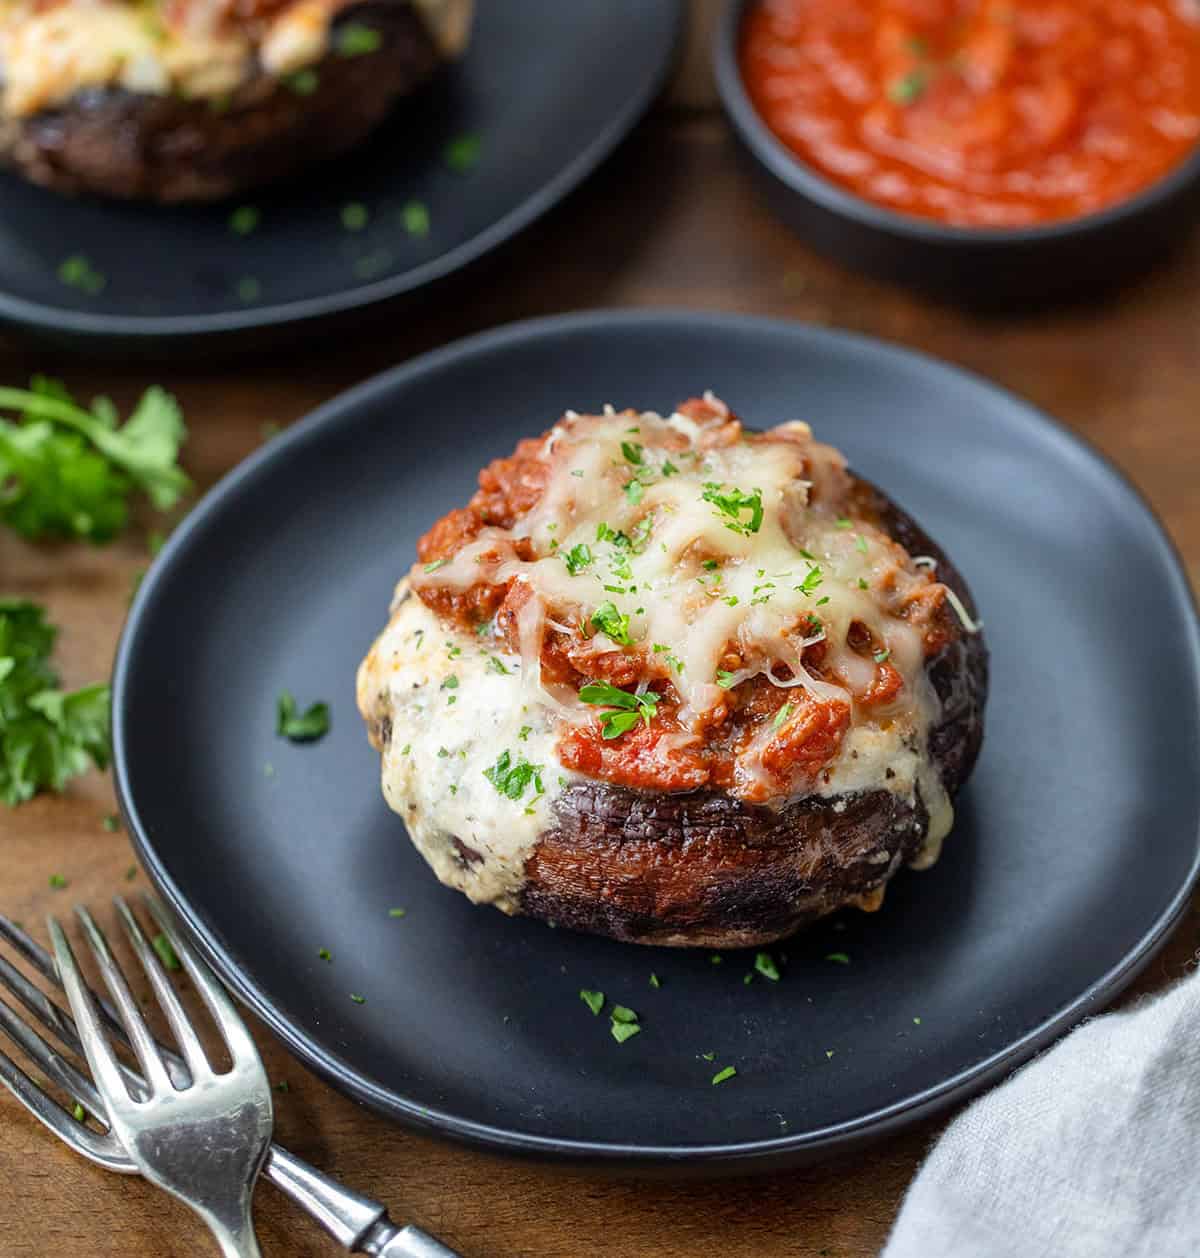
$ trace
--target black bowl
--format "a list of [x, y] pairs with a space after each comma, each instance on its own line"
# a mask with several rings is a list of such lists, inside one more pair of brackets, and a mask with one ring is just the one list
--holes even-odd
[[880, 207], [824, 177], [778, 140], [763, 120], [745, 90], [737, 59], [745, 11], [760, 0], [731, 0], [715, 34], [713, 53], [717, 87], [735, 132], [765, 188], [768, 201], [779, 216], [815, 249], [846, 265], [974, 305], [1006, 305], [1077, 297], [1125, 282], [1160, 258], [1200, 217], [1200, 146], [1187, 160], [1139, 194], [1099, 212], [1039, 227], [1012, 229], [955, 228]]

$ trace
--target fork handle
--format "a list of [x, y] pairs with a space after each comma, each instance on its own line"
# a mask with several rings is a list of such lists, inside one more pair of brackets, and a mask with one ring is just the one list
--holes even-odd
[[416, 1227], [396, 1228], [384, 1205], [346, 1187], [276, 1144], [271, 1144], [262, 1175], [298, 1205], [347, 1251], [373, 1254], [385, 1258], [462, 1258]]

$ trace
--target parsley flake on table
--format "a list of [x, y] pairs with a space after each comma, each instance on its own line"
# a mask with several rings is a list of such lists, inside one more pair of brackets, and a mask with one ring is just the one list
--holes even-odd
[[277, 701], [277, 735], [295, 742], [316, 741], [328, 733], [331, 723], [329, 705], [323, 702], [315, 702], [303, 713], [299, 712], [294, 698], [289, 691], [282, 691]]
[[483, 775], [490, 781], [499, 794], [515, 802], [521, 798], [532, 784], [535, 796], [544, 795], [544, 787], [541, 775], [542, 766], [529, 763], [520, 755], [514, 763], [510, 751], [504, 750], [494, 765], [483, 771]]
[[147, 390], [124, 426], [112, 401], [98, 397], [87, 410], [78, 405], [60, 382], [35, 376], [29, 389], [0, 388], [0, 410], [17, 414], [15, 422], [0, 418], [0, 521], [31, 541], [52, 537], [108, 542], [128, 524], [129, 499], [135, 491], [143, 491], [157, 510], [172, 509], [191, 488], [191, 482], [176, 463], [186, 432], [180, 409], [171, 395], [156, 387]]
[[110, 691], [106, 684], [91, 685], [72, 692], [62, 691], [58, 677], [49, 661], [57, 633], [38, 605], [20, 600], [0, 599], [0, 801], [16, 806], [44, 790], [61, 792], [70, 778], [85, 772], [93, 765], [105, 769], [110, 756]]
[[602, 706], [618, 710], [604, 713], [601, 719], [601, 733], [605, 740], [614, 739], [629, 731], [641, 720], [648, 727], [656, 714], [659, 695], [651, 690], [638, 694], [622, 690], [606, 682], [587, 683], [579, 692], [580, 700], [586, 704]]
[[181, 964], [169, 939], [164, 933], [159, 933], [152, 939], [152, 946], [166, 969], [174, 971], [181, 969]]

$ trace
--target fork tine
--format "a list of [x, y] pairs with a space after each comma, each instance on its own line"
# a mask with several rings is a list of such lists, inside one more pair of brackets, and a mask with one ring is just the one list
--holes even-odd
[[[0, 954], [0, 986], [6, 986], [40, 1023], [82, 1058], [85, 1054], [69, 1015], [30, 982]], [[0, 938], [8, 941], [19, 954], [47, 979], [61, 989], [62, 984], [52, 956], [10, 919], [0, 913]], [[89, 987], [89, 992], [103, 1022], [111, 1034], [124, 1044], [132, 1046], [112, 1004]], [[191, 1086], [191, 1076], [183, 1060], [167, 1046], [159, 1043], [158, 1048], [173, 1084], [178, 1090]], [[119, 1062], [127, 1082], [136, 1097], [145, 1094], [145, 1082], [133, 1071]]]
[[89, 1129], [69, 1114], [41, 1088], [10, 1058], [0, 1050], [0, 1081], [29, 1112], [69, 1146], [103, 1167], [123, 1174], [137, 1174], [137, 1169], [111, 1135], [102, 1136]]
[[157, 897], [144, 893], [142, 898], [183, 964], [222, 1033], [235, 1063], [240, 1059], [260, 1061], [258, 1051], [245, 1025], [228, 995], [208, 966], [183, 938], [172, 914]]
[[34, 1030], [15, 1014], [4, 1002], [0, 1001], [0, 1028], [46, 1075], [86, 1109], [103, 1121], [106, 1116], [104, 1104], [91, 1082]]
[[89, 991], [84, 981], [70, 945], [58, 920], [51, 915], [47, 921], [59, 974], [68, 998], [88, 1064], [102, 1095], [119, 1098], [124, 1088], [124, 1082], [115, 1055], [107, 1040]]
[[195, 1078], [211, 1072], [211, 1066], [192, 1024], [167, 976], [160, 960], [153, 952], [141, 928], [123, 897], [117, 896], [114, 901], [132, 946], [149, 979], [187, 1062], [191, 1075]]
[[[172, 1087], [153, 1037], [123, 974], [112, 953], [105, 937], [84, 905], [76, 905], [75, 911], [98, 964], [102, 976], [115, 1003], [135, 1054], [152, 1093]], [[88, 1042], [84, 1028], [80, 1025], [81, 1036], [86, 1049]], [[105, 1091], [103, 1080], [99, 1080], [101, 1091]]]

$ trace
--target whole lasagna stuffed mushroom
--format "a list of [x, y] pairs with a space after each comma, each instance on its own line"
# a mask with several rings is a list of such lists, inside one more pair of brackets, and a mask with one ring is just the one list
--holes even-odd
[[471, 23], [473, 0], [0, 0], [0, 159], [34, 182], [62, 191], [168, 202], [212, 200], [282, 177], [355, 146], [382, 120], [396, 100], [425, 82], [440, 64], [464, 51]]
[[875, 910], [897, 869], [932, 865], [953, 822], [952, 800], [973, 767], [981, 743], [988, 657], [969, 591], [948, 560], [917, 524], [800, 422], [749, 433], [723, 403], [707, 394], [667, 417], [631, 411], [565, 415], [550, 431], [484, 469], [471, 504], [444, 517], [420, 540], [418, 562], [397, 588], [390, 622], [359, 669], [358, 702], [383, 763], [383, 792], [440, 880], [479, 903], [623, 940], [660, 945], [734, 947], [767, 943], [845, 905]]

